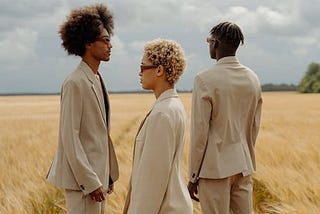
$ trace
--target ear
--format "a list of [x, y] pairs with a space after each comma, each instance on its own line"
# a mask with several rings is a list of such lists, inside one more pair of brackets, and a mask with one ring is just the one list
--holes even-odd
[[156, 76], [160, 77], [164, 75], [165, 75], [165, 70], [163, 66], [161, 65], [159, 65], [156, 72]]
[[218, 40], [216, 40], [214, 44], [214, 48], [216, 49], [219, 48], [220, 44], [220, 41]]
[[86, 43], [85, 46], [86, 49], [90, 49], [92, 45], [92, 43]]

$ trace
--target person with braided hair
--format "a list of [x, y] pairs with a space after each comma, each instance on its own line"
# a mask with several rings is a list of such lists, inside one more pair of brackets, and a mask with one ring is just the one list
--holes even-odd
[[110, 40], [114, 28], [113, 17], [107, 7], [102, 4], [93, 5], [74, 9], [61, 27], [59, 32], [62, 40], [62, 45], [69, 54], [78, 56], [82, 59], [77, 68], [67, 76], [63, 83], [61, 91], [59, 136], [58, 149], [50, 167], [47, 177], [48, 182], [52, 184], [65, 189], [67, 214], [103, 214], [105, 209], [105, 193], [111, 194], [114, 189], [114, 182], [119, 178], [119, 171], [116, 156], [110, 134], [110, 108], [107, 90], [99, 70], [100, 61], [109, 61], [112, 47]]
[[237, 47], [245, 41], [239, 26], [231, 22], [222, 22], [211, 29], [209, 38], [208, 38], [210, 57], [217, 61], [216, 65], [209, 69], [196, 75], [194, 82], [192, 98], [191, 131], [189, 161], [189, 178], [188, 189], [191, 198], [196, 201], [200, 201], [201, 209], [204, 214], [225, 214], [229, 213], [248, 214], [252, 213], [252, 193], [253, 189], [252, 176], [256, 167], [254, 149], [259, 129], [262, 101], [260, 84], [257, 75], [251, 70], [241, 64], [236, 56]]

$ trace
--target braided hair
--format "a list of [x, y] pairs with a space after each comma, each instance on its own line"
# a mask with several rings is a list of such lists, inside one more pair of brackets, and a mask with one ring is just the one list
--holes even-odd
[[210, 32], [211, 36], [221, 41], [231, 45], [236, 48], [239, 46], [240, 42], [241, 42], [242, 46], [244, 42], [244, 37], [241, 30], [239, 26], [234, 23], [230, 22], [222, 22], [212, 28]]

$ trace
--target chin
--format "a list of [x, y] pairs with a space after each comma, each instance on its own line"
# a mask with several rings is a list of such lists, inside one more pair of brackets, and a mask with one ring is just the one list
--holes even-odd
[[110, 60], [110, 56], [108, 56], [103, 59], [101, 60], [104, 61], [109, 61]]
[[141, 84], [142, 89], [146, 90], [150, 90], [150, 88], [142, 84], [142, 86]]

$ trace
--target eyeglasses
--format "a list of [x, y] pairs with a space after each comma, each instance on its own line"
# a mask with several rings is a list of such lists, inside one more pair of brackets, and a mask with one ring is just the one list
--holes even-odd
[[101, 36], [103, 37], [100, 37], [96, 40], [99, 41], [104, 42], [106, 44], [110, 42], [110, 37], [106, 36]]
[[207, 43], [212, 44], [218, 40], [214, 38], [207, 38], [206, 41]]
[[145, 70], [149, 69], [156, 68], [159, 66], [157, 65], [140, 65], [140, 69], [141, 73]]

